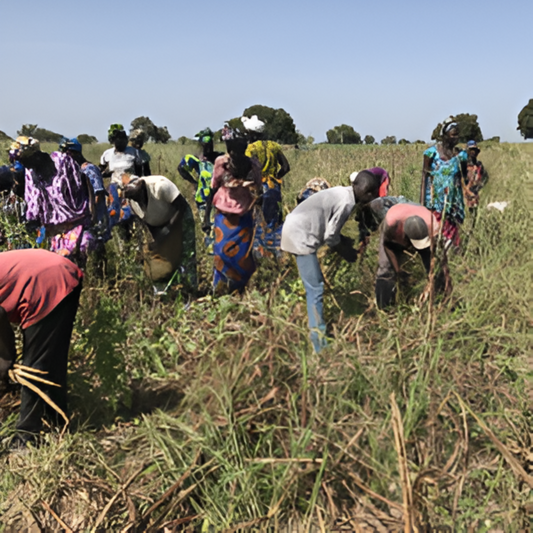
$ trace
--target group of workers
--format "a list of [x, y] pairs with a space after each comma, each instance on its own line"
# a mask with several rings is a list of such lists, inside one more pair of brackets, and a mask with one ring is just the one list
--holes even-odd
[[[401, 197], [388, 196], [390, 177], [387, 170], [377, 167], [352, 173], [349, 186], [331, 187], [325, 179], [312, 178], [298, 196], [298, 206], [282, 221], [282, 182], [291, 167], [279, 144], [263, 138], [265, 124], [255, 116], [242, 118], [244, 134], [225, 126], [221, 133], [227, 153], [214, 152], [213, 133], [209, 128], [197, 134], [202, 154], [184, 156], [177, 172], [196, 187], [195, 201], [208, 250], [213, 256], [215, 293], [243, 292], [256, 268], [256, 261], [268, 254], [277, 259], [284, 251], [293, 255], [306, 292], [310, 340], [316, 353], [326, 347], [328, 337], [323, 312], [324, 279], [316, 252], [326, 244], [348, 262], [354, 262], [379, 226], [378, 268], [375, 286], [376, 304], [382, 309], [392, 304], [405, 251], [417, 252], [429, 273], [437, 238], [444, 243], [442, 250], [459, 246], [459, 228], [465, 217], [465, 206], [475, 210], [487, 174], [477, 157], [479, 149], [474, 141], [467, 143], [467, 152], [458, 149], [458, 124], [451, 118], [443, 122], [441, 140], [424, 152], [420, 204]], [[9, 150], [11, 166], [0, 168], [0, 188], [13, 197], [23, 203], [23, 218], [29, 229], [47, 235], [51, 250], [23, 249], [0, 253], [0, 395], [16, 360], [15, 337], [11, 324], [20, 324], [23, 336], [23, 374], [30, 380], [33, 372], [47, 373], [48, 384], [39, 384], [56, 407], [66, 413], [66, 375], [68, 350], [88, 253], [101, 249], [116, 225], [123, 239], [128, 239], [132, 220], [137, 220], [149, 235], [145, 250], [145, 270], [155, 284], [168, 284], [178, 277], [185, 290], [195, 291], [197, 282], [195, 221], [191, 207], [176, 185], [164, 176], [151, 175], [150, 158], [143, 148], [144, 132], [134, 131], [128, 136], [120, 123], [110, 126], [108, 139], [114, 146], [102, 154], [99, 167], [85, 160], [78, 139], [63, 139], [57, 152], [50, 154], [41, 151], [37, 140], [19, 136]], [[51, 407], [32, 389], [24, 385], [17, 437], [23, 444], [41, 431], [43, 414]], [[354, 211], [361, 231], [358, 245], [340, 232]], [[105, 188], [104, 177], [111, 182]]]

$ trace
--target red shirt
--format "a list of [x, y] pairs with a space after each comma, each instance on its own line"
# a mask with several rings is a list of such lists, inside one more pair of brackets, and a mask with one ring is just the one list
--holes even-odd
[[8, 315], [10, 322], [20, 325], [24, 329], [37, 323], [45, 317], [69, 294], [78, 286], [83, 277], [82, 271], [73, 263], [69, 260], [52, 252], [38, 249], [26, 249], [0, 253], [0, 306], [4, 308]]

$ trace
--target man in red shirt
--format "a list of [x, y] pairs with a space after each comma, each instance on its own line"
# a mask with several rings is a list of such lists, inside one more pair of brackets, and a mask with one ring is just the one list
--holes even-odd
[[[14, 332], [10, 324], [21, 325], [23, 336], [23, 366], [47, 372], [44, 378], [60, 386], [56, 387], [36, 383], [65, 413], [67, 408], [67, 359], [71, 336], [82, 286], [83, 273], [74, 263], [63, 257], [48, 251], [36, 249], [28, 249], [0, 253], [0, 390], [7, 385], [7, 374], [16, 357]], [[39, 396], [26, 387], [22, 387], [20, 418], [17, 424], [18, 435], [22, 443], [31, 440], [42, 428], [42, 417], [49, 409]]]
[[439, 223], [430, 210], [418, 204], [401, 203], [392, 206], [388, 211], [381, 226], [380, 240], [378, 258], [378, 269], [376, 279], [375, 289], [377, 304], [380, 309], [387, 307], [394, 298], [397, 278], [400, 273], [404, 252], [410, 250], [418, 253], [422, 259], [425, 269], [429, 273], [431, 257], [431, 239], [439, 234]]

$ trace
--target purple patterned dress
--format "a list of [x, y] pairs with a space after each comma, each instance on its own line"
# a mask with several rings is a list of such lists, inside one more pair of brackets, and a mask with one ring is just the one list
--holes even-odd
[[94, 239], [89, 229], [91, 225], [91, 215], [87, 187], [78, 164], [66, 153], [54, 152], [49, 155], [54, 163], [57, 171], [55, 175], [46, 182], [34, 170], [26, 169], [26, 176], [25, 199], [27, 206], [26, 217], [28, 221], [36, 221], [45, 226], [47, 231], [53, 236], [51, 242], [51, 250], [64, 256], [71, 258], [77, 253], [85, 256], [93, 247]]

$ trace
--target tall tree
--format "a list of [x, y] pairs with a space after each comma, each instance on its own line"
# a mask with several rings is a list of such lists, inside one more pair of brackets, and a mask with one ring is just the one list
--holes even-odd
[[518, 116], [518, 126], [517, 128], [520, 132], [524, 139], [533, 139], [533, 99], [530, 99], [528, 103], [520, 112]]
[[326, 132], [326, 136], [329, 144], [361, 144], [361, 135], [355, 131], [353, 127], [345, 124], [342, 124], [331, 129]]
[[77, 137], [78, 141], [83, 145], [89, 144], [88, 145], [97, 143], [98, 139], [94, 136], [87, 134], [79, 134]]
[[131, 129], [140, 129], [144, 131], [148, 140], [150, 140], [156, 143], [166, 143], [170, 140], [171, 136], [168, 131], [167, 127], [160, 127], [156, 126], [150, 118], [142, 116], [143, 117], [138, 117], [131, 122]]
[[[464, 143], [473, 140], [477, 142], [483, 141], [483, 136], [478, 121], [478, 117], [474, 114], [462, 113], [453, 117], [458, 124], [459, 136], [459, 142]], [[432, 133], [431, 140], [441, 140], [440, 132], [442, 127], [442, 123], [439, 123]]]
[[371, 145], [375, 144], [375, 138], [371, 135], [366, 135], [364, 139], [364, 143], [367, 145]]
[[392, 145], [397, 143], [396, 136], [388, 136], [381, 140], [381, 144], [384, 145]]
[[[283, 108], [276, 109], [261, 105], [254, 105], [244, 110], [242, 116], [250, 117], [256, 114], [259, 119], [265, 123], [264, 135], [265, 139], [272, 140], [281, 144], [297, 144], [299, 139], [294, 122], [291, 116]], [[245, 132], [241, 121], [241, 117], [237, 117], [227, 121], [228, 125], [233, 129], [241, 132]]]
[[17, 135], [32, 137], [42, 142], [59, 142], [63, 137], [63, 135], [43, 128], [39, 128], [37, 124], [24, 124], [18, 132], [17, 130]]

